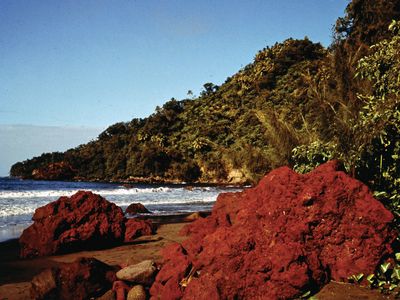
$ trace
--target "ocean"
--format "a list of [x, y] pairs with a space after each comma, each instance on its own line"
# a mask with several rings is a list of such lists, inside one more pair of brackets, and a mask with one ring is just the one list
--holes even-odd
[[132, 184], [128, 187], [120, 184], [112, 183], [76, 182], [52, 181], [42, 181], [24, 180], [13, 178], [0, 178], [0, 242], [14, 238], [18, 238], [24, 229], [28, 227], [32, 223], [31, 219], [35, 209], [55, 200], [62, 196], [69, 196], [80, 190], [91, 191], [100, 195], [119, 206], [124, 210], [129, 204], [140, 202], [154, 214], [163, 215], [207, 210], [211, 209], [219, 193], [240, 191], [242, 189], [235, 187], [197, 186], [173, 185], [164, 185]]

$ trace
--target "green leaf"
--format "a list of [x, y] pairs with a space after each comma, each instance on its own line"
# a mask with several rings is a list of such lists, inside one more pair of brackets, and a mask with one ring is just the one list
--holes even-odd
[[400, 261], [400, 253], [395, 253], [395, 259], [398, 261]]
[[381, 287], [386, 284], [386, 281], [380, 280], [379, 279], [378, 286], [379, 287]]
[[300, 296], [301, 299], [308, 298], [308, 297], [311, 293], [311, 291], [307, 291], [307, 292]]
[[375, 274], [372, 274], [368, 275], [366, 279], [367, 279], [367, 280], [371, 285], [373, 283], [376, 277], [375, 278]]
[[388, 263], [384, 263], [380, 265], [380, 269], [383, 274], [385, 274], [388, 270], [391, 264], [390, 262], [386, 262]]
[[397, 278], [395, 279], [400, 280], [400, 269], [396, 268], [394, 268], [393, 270], [393, 274], [392, 272], [391, 278]]
[[356, 282], [360, 282], [364, 276], [364, 274], [362, 273], [358, 273], [360, 274], [355, 275]]
[[349, 277], [348, 278], [349, 281], [354, 281], [352, 282], [359, 283], [361, 281], [364, 276], [364, 274], [362, 273], [358, 273], [360, 274], [352, 275]]

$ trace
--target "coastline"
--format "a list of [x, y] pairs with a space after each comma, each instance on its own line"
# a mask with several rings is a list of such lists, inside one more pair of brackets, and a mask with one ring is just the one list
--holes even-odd
[[23, 180], [44, 181], [78, 182], [99, 183], [106, 183], [126, 185], [129, 189], [129, 185], [139, 184], [158, 185], [164, 186], [185, 187], [224, 187], [243, 188], [251, 186], [251, 184], [247, 182], [214, 181], [206, 181], [186, 182], [176, 179], [167, 179], [160, 177], [134, 177], [127, 179], [107, 179], [93, 178], [95, 179], [78, 177], [61, 179], [52, 179], [48, 178], [42, 179], [33, 178], [21, 176], [6, 176], [0, 178], [13, 179]]

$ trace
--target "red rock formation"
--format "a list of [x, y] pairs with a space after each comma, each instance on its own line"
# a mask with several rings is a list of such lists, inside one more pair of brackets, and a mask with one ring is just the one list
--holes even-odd
[[111, 288], [113, 282], [116, 278], [113, 268], [93, 258], [79, 258], [71, 263], [63, 263], [58, 267], [46, 270], [34, 277], [31, 283], [31, 295], [32, 299], [57, 299], [61, 300], [80, 299], [88, 299], [102, 295], [106, 291]]
[[140, 213], [151, 213], [143, 204], [139, 203], [132, 203], [126, 208], [125, 213], [127, 214], [134, 215]]
[[44, 167], [32, 170], [32, 178], [36, 180], [68, 180], [73, 179], [76, 174], [76, 170], [67, 162], [59, 162], [55, 163], [51, 163]]
[[290, 299], [298, 297], [308, 290], [316, 290], [331, 279], [342, 280], [352, 274], [373, 272], [382, 257], [392, 251], [390, 246], [395, 238], [395, 233], [390, 224], [394, 217], [382, 204], [373, 198], [367, 187], [358, 181], [337, 170], [337, 162], [333, 161], [321, 166], [309, 174], [300, 175], [286, 167], [274, 170], [261, 180], [257, 187], [238, 193], [220, 194], [211, 214], [207, 219], [201, 219], [189, 225], [185, 230], [191, 237], [179, 245], [172, 245], [163, 252], [164, 263], [151, 289], [153, 299]]
[[133, 218], [132, 219], [128, 219], [125, 224], [126, 229], [125, 232], [125, 236], [124, 241], [126, 242], [130, 242], [134, 240], [134, 239], [143, 235], [151, 235], [155, 232], [155, 228], [150, 220], [144, 220]]
[[48, 255], [56, 253], [75, 251], [83, 249], [104, 247], [114, 245], [123, 241], [125, 227], [124, 223], [125, 219], [122, 210], [99, 195], [88, 192], [80, 191], [70, 197], [61, 197], [57, 200], [37, 209], [33, 217], [34, 223], [23, 232], [19, 240], [21, 248], [21, 257], [30, 257]]

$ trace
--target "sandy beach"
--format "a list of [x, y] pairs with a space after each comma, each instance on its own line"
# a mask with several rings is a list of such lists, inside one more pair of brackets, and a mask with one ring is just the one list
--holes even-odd
[[156, 234], [151, 236], [143, 236], [135, 240], [135, 242], [124, 244], [120, 246], [108, 249], [89, 251], [84, 251], [61, 255], [57, 255], [32, 259], [19, 259], [19, 249], [18, 240], [14, 239], [6, 242], [0, 243], [0, 300], [13, 299], [17, 300], [30, 299], [29, 290], [30, 286], [30, 282], [35, 275], [47, 268], [56, 266], [61, 262], [70, 262], [79, 257], [92, 257], [102, 261], [110, 265], [120, 265], [137, 263], [146, 259], [152, 259], [159, 263], [161, 259], [159, 252], [165, 246], [173, 242], [180, 242], [186, 238], [179, 235], [179, 232], [185, 224], [184, 222], [174, 223], [182, 218], [179, 216], [171, 216], [162, 218], [164, 224], [159, 224]]

